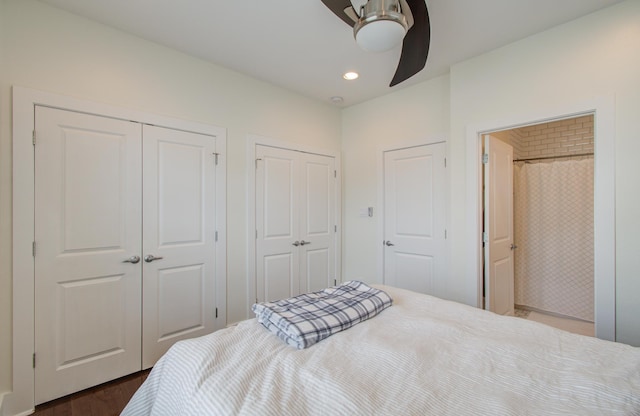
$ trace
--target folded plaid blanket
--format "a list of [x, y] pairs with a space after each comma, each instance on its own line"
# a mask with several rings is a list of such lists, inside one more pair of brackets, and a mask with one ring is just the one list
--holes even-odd
[[350, 281], [334, 287], [273, 302], [258, 303], [253, 305], [252, 309], [260, 323], [286, 343], [299, 349], [306, 348], [333, 334], [348, 328], [360, 322], [373, 317], [392, 304], [392, 300], [388, 294], [381, 290], [373, 288], [359, 281]]

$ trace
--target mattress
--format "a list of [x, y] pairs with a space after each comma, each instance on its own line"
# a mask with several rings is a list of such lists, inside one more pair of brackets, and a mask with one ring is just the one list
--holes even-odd
[[329, 337], [306, 349], [298, 350], [286, 344], [252, 318], [204, 337], [178, 342], [159, 361], [124, 410], [123, 415], [501, 415], [640, 415], [640, 348], [570, 333], [535, 322], [504, 316], [442, 299], [386, 286], [377, 286], [393, 297], [393, 305], [375, 317]]

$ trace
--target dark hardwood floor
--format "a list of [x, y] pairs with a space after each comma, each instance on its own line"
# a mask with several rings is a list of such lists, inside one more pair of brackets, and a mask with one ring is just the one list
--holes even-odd
[[38, 416], [110, 416], [119, 415], [130, 399], [147, 377], [149, 370], [145, 370], [113, 381], [108, 382], [92, 388], [37, 406], [33, 415]]

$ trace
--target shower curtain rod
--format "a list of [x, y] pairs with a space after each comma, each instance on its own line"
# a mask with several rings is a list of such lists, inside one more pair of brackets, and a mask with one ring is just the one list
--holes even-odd
[[528, 161], [538, 160], [553, 159], [560, 158], [577, 157], [588, 156], [592, 156], [595, 154], [593, 153], [582, 153], [580, 154], [571, 154], [559, 156], [553, 156], [541, 157], [529, 158], [517, 159], [513, 160], [514, 164], [515, 162]]

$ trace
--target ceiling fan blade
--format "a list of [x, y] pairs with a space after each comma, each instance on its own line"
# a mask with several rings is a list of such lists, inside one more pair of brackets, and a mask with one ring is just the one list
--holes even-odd
[[430, 22], [425, 0], [407, 0], [413, 16], [414, 24], [404, 37], [401, 55], [396, 72], [390, 84], [390, 88], [404, 81], [422, 70], [425, 66], [428, 54], [430, 42]]
[[350, 26], [353, 27], [355, 23], [350, 16], [345, 13], [345, 10], [349, 8], [353, 9], [352, 5], [350, 0], [321, 0], [332, 12]]

